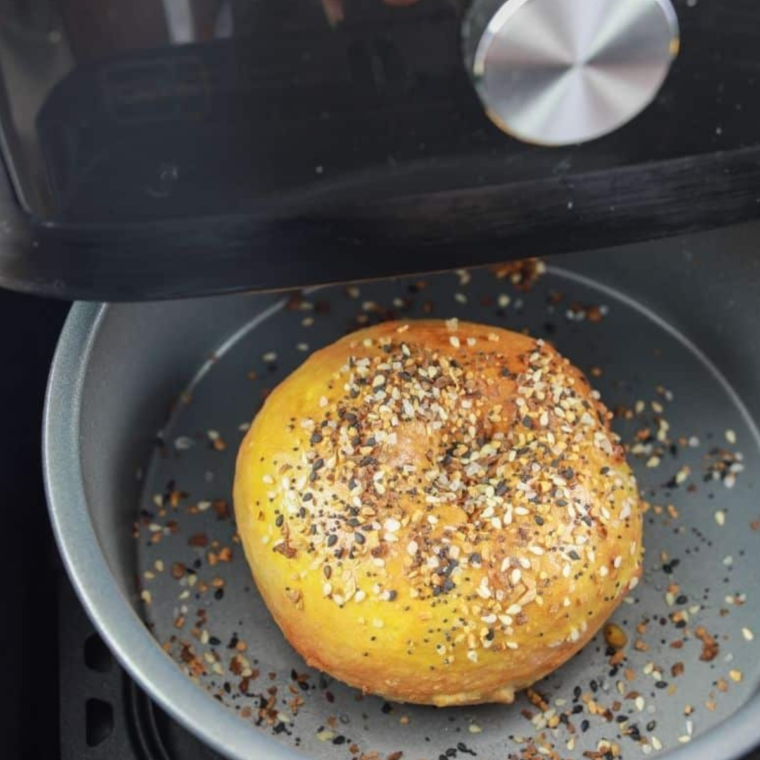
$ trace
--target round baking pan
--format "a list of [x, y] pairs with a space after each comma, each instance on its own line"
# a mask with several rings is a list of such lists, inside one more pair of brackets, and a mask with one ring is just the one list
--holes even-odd
[[[760, 665], [754, 636], [760, 629], [759, 501], [760, 439], [754, 420], [760, 411], [760, 350], [757, 346], [760, 259], [754, 254], [760, 225], [688, 238], [556, 258], [548, 265], [481, 269], [318, 289], [308, 293], [235, 296], [155, 304], [75, 305], [63, 333], [51, 374], [45, 419], [45, 470], [51, 514], [62, 556], [84, 605], [112, 650], [150, 696], [210, 746], [231, 758], [362, 758], [372, 760], [423, 758], [640, 757], [652, 755], [703, 760], [738, 758], [760, 740]], [[614, 615], [611, 635], [600, 635], [573, 660], [511, 705], [440, 709], [398, 704], [365, 696], [307, 667], [282, 637], [256, 592], [235, 533], [230, 496], [236, 450], [248, 423], [270, 389], [314, 350], [355, 328], [387, 318], [411, 319], [432, 316], [476, 320], [543, 336], [585, 370], [611, 409], [647, 502], [645, 577]]]

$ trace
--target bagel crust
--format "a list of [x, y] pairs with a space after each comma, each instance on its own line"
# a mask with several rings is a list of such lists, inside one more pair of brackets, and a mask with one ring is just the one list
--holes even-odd
[[238, 528], [257, 587], [284, 635], [308, 663], [361, 690], [400, 701], [441, 706], [513, 701], [514, 694], [559, 667], [587, 643], [641, 576], [642, 514], [635, 480], [609, 422], [611, 416], [581, 373], [546, 342], [494, 327], [460, 321], [387, 322], [352, 334], [313, 354], [270, 394], [240, 447], [233, 492]]

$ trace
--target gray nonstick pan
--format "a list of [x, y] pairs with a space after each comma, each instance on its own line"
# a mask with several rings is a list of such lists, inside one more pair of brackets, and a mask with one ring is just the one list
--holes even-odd
[[[760, 223], [728, 230], [617, 249], [575, 254], [536, 263], [331, 287], [298, 294], [257, 294], [139, 305], [76, 304], [64, 329], [50, 378], [44, 432], [45, 466], [51, 516], [65, 564], [88, 612], [114, 653], [150, 696], [209, 746], [232, 759], [331, 758], [393, 760], [662, 757], [713, 760], [739, 758], [760, 740], [760, 603], [760, 499], [760, 436], [754, 420], [760, 419]], [[314, 350], [363, 325], [388, 318], [411, 319], [430, 316], [457, 317], [530, 332], [551, 341], [586, 372], [611, 409], [647, 502], [645, 576], [605, 631], [568, 664], [518, 698], [515, 704], [442, 709], [395, 704], [357, 692], [307, 667], [283, 639], [257, 593], [235, 533], [230, 491], [237, 445], [267, 392]]]

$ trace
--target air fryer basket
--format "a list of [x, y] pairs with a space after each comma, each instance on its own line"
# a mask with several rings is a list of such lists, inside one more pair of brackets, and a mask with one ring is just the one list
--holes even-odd
[[[661, 755], [702, 760], [737, 757], [760, 740], [758, 688], [760, 672], [753, 632], [760, 634], [760, 608], [754, 596], [760, 583], [760, 512], [755, 485], [760, 468], [760, 436], [754, 422], [760, 413], [760, 349], [757, 344], [760, 287], [759, 224], [680, 239], [555, 258], [529, 288], [533, 271], [483, 269], [327, 288], [300, 295], [248, 295], [143, 305], [76, 305], [64, 331], [51, 375], [45, 423], [46, 474], [52, 518], [64, 559], [84, 604], [113, 650], [149, 694], [205, 741], [231, 758], [530, 758], [541, 754], [565, 758]], [[628, 640], [619, 653], [600, 635], [573, 660], [512, 705], [438, 709], [395, 704], [365, 696], [307, 667], [282, 638], [255, 590], [235, 533], [230, 494], [237, 445], [266, 392], [314, 350], [356, 327], [389, 318], [456, 317], [522, 329], [550, 340], [586, 372], [611, 408], [650, 507], [645, 521], [645, 578], [612, 618]]]

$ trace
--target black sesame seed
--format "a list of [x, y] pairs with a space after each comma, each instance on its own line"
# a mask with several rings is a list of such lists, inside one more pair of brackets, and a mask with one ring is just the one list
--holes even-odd
[[275, 521], [276, 526], [281, 528], [284, 522], [284, 517], [281, 513], [280, 515], [278, 515]]
[[327, 542], [327, 546], [330, 547], [334, 546], [337, 542], [338, 541], [338, 537], [336, 534], [332, 534], [328, 537]]
[[360, 532], [356, 532], [352, 535], [354, 535], [354, 539], [356, 543], [360, 544], [360, 545], [365, 543], [366, 539], [364, 535]]
[[570, 550], [568, 554], [570, 558], [577, 561], [580, 560], [580, 556], [577, 551], [573, 550]]

